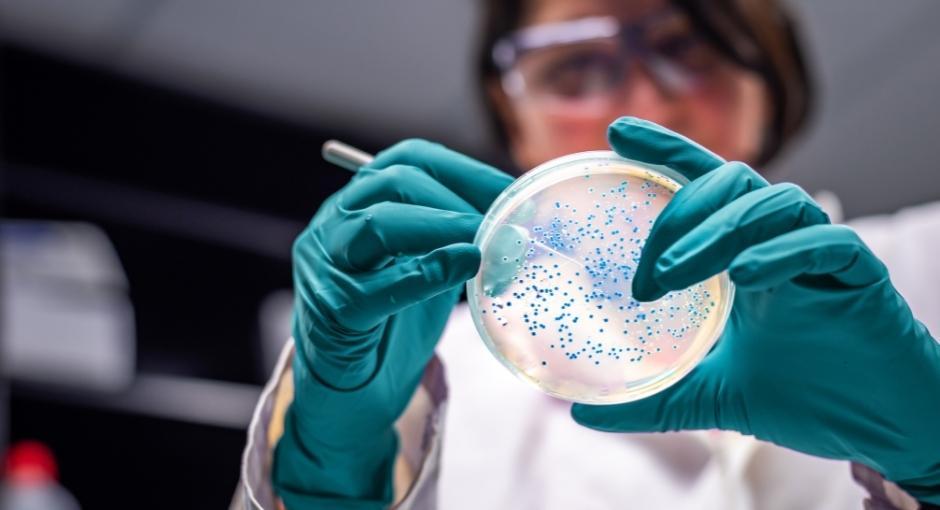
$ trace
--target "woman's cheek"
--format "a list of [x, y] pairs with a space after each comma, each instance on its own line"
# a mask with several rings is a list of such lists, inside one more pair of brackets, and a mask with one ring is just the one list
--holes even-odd
[[697, 138], [694, 133], [685, 133], [728, 160], [751, 162], [757, 157], [763, 134], [766, 112], [764, 87], [760, 79], [741, 72], [733, 85], [693, 103], [691, 118], [695, 119], [696, 127], [695, 131], [701, 135]]
[[738, 116], [734, 111], [720, 104], [703, 102], [695, 106], [689, 117], [694, 119], [694, 126], [690, 126], [688, 132], [682, 133], [725, 158], [731, 160], [740, 160], [737, 139], [739, 130], [734, 119]]

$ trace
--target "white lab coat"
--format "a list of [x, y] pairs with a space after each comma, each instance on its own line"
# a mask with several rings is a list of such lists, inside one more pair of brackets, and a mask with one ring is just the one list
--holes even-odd
[[[401, 452], [417, 476], [400, 508], [425, 508], [462, 509], [713, 509], [849, 509], [858, 510], [866, 493], [850, 477], [848, 463], [815, 458], [730, 432], [690, 432], [663, 434], [607, 434], [580, 427], [570, 419], [568, 403], [550, 398], [516, 379], [489, 354], [478, 336], [465, 305], [458, 306], [452, 314], [436, 352], [446, 368], [447, 399], [441, 401], [431, 398], [424, 383], [397, 426], [402, 440]], [[940, 331], [940, 265], [930, 263], [940, 245], [940, 202], [849, 223], [888, 267], [893, 281], [918, 318], [933, 332]], [[271, 410], [271, 395], [288, 365], [289, 346], [253, 418], [242, 471], [243, 489], [233, 506], [268, 508], [270, 497], [268, 470], [270, 447], [263, 435]]]

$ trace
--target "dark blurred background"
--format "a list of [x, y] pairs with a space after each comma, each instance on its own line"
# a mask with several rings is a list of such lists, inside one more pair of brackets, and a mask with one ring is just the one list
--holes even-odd
[[[470, 63], [476, 10], [473, 0], [370, 2], [207, 0], [0, 0], [0, 205], [5, 223], [5, 301], [3, 322], [5, 336], [22, 335], [15, 311], [50, 306], [80, 316], [94, 302], [94, 321], [48, 322], [52, 331], [77, 333], [67, 350], [54, 342], [28, 353], [4, 351], [4, 377], [0, 387], [0, 445], [26, 438], [42, 440], [57, 454], [62, 482], [86, 508], [225, 507], [234, 490], [249, 415], [289, 327], [290, 245], [323, 199], [349, 179], [346, 173], [321, 161], [319, 147], [326, 138], [339, 138], [373, 152], [407, 135], [433, 138], [485, 160], [500, 161], [480, 112]], [[807, 137], [778, 164], [781, 176], [814, 191], [826, 188], [839, 194], [848, 217], [889, 212], [903, 206], [940, 198], [940, 160], [940, 34], [934, 30], [940, 7], [936, 0], [907, 0], [899, 4], [863, 0], [794, 1], [819, 79], [822, 102]], [[55, 252], [52, 267], [87, 268], [85, 257], [98, 252], [116, 254], [114, 261], [63, 276], [36, 262]], [[44, 350], [74, 354], [59, 364], [29, 362]]]

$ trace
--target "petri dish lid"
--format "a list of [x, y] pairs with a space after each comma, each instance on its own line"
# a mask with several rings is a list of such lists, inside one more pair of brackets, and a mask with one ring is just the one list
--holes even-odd
[[664, 390], [684, 377], [702, 360], [720, 336], [733, 303], [733, 286], [726, 272], [652, 302], [639, 302], [632, 298], [631, 285], [643, 246], [653, 223], [675, 194], [689, 180], [670, 168], [629, 160], [609, 151], [592, 151], [568, 155], [545, 163], [520, 177], [495, 200], [484, 218], [474, 242], [482, 251], [481, 270], [466, 285], [473, 322], [490, 352], [516, 376], [552, 396], [579, 403], [616, 404], [640, 399]]

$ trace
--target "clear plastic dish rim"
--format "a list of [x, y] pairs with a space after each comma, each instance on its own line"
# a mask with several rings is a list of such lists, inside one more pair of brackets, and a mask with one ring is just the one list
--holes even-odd
[[[648, 172], [647, 179], [655, 182], [670, 181], [677, 191], [691, 181], [683, 175], [670, 167], [629, 159], [607, 149], [574, 153], [550, 160], [537, 166], [519, 177], [496, 198], [487, 211], [474, 239], [474, 244], [483, 252], [495, 229], [509, 212], [501, 210], [519, 194], [525, 192], [530, 196], [561, 182], [584, 174], [582, 165], [597, 163], [613, 163], [633, 165]], [[726, 272], [717, 274], [723, 295], [728, 297], [721, 302], [721, 315], [717, 326], [705, 345], [692, 356], [673, 368], [648, 380], [616, 398], [606, 396], [590, 399], [579, 399], [544, 388], [533, 378], [527, 375], [500, 352], [483, 323], [478, 303], [478, 297], [484, 293], [478, 287], [480, 272], [465, 283], [473, 323], [490, 353], [517, 378], [553, 397], [576, 403], [599, 405], [614, 405], [640, 400], [661, 392], [682, 380], [706, 357], [723, 333], [733, 305], [735, 288]]]

